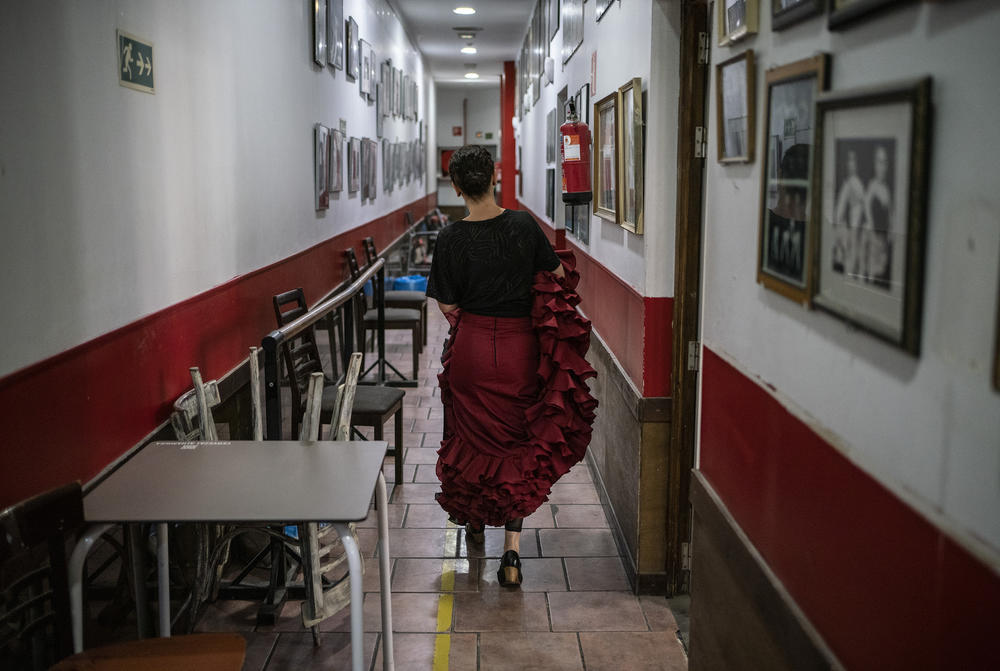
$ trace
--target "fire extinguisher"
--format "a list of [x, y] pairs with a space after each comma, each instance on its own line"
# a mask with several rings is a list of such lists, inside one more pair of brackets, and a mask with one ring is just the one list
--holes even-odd
[[591, 134], [587, 124], [579, 121], [574, 101], [570, 100], [567, 121], [560, 128], [561, 141], [560, 154], [562, 165], [562, 199], [564, 203], [574, 205], [590, 203], [592, 199], [592, 191], [590, 179], [591, 162], [590, 155]]

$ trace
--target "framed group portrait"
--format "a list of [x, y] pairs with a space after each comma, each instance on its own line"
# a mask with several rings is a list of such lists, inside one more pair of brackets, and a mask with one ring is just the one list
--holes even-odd
[[758, 0], [716, 0], [717, 12], [718, 40], [720, 45], [727, 45], [741, 40], [758, 32]]
[[799, 22], [818, 14], [823, 10], [826, 0], [771, 0], [771, 25], [774, 30], [782, 30]]
[[826, 89], [829, 78], [829, 55], [820, 55], [771, 69], [766, 74], [764, 110], [763, 161], [759, 221], [757, 281], [767, 288], [807, 306], [811, 298], [810, 246], [809, 223], [812, 219], [810, 211], [815, 201], [811, 193], [811, 175], [814, 153], [815, 105], [818, 95]]
[[920, 342], [931, 103], [931, 81], [930, 77], [875, 87], [826, 93], [817, 98], [816, 155], [812, 190], [819, 201], [813, 226], [816, 237], [813, 262], [814, 287], [813, 304], [917, 356]]
[[752, 162], [754, 154], [755, 118], [755, 65], [753, 50], [747, 50], [716, 65], [716, 101], [718, 132], [718, 161], [722, 163]]
[[614, 91], [596, 103], [594, 107], [593, 160], [593, 211], [595, 215], [612, 222], [618, 223], [617, 163], [618, 164], [617, 130], [618, 116], [618, 92]]

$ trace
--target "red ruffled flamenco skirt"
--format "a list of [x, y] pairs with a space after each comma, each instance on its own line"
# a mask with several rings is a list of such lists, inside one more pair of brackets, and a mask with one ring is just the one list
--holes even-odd
[[581, 301], [575, 291], [579, 278], [571, 252], [558, 252], [567, 275], [562, 279], [548, 272], [538, 272], [534, 279], [534, 301], [531, 318], [489, 317], [456, 311], [446, 315], [451, 326], [442, 359], [443, 371], [438, 376], [445, 416], [444, 431], [436, 468], [442, 491], [436, 495], [439, 505], [461, 524], [500, 526], [513, 519], [530, 515], [546, 500], [553, 484], [584, 456], [590, 440], [597, 402], [590, 393], [585, 380], [597, 374], [585, 359], [590, 337], [591, 323], [573, 309]]

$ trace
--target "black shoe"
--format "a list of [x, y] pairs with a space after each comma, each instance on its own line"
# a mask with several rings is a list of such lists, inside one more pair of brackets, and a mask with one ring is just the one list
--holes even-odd
[[497, 573], [499, 585], [506, 587], [518, 587], [522, 582], [521, 562], [517, 552], [513, 550], [508, 550], [502, 555], [500, 566]]
[[481, 546], [485, 543], [485, 525], [476, 530], [471, 524], [466, 523], [464, 527], [467, 541], [467, 543], [472, 543]]

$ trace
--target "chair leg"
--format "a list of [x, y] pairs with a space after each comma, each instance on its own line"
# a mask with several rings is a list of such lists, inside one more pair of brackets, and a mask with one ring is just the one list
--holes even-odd
[[428, 322], [427, 319], [428, 311], [426, 299], [421, 308], [422, 337], [422, 342], [425, 347], [427, 344]]
[[422, 349], [420, 346], [420, 327], [418, 323], [413, 326], [411, 333], [412, 335], [413, 379], [415, 381], [419, 380], [419, 354]]
[[403, 438], [403, 407], [401, 407], [395, 414], [394, 426], [395, 434], [394, 467], [395, 481], [394, 486], [402, 483], [403, 479], [403, 457], [404, 453]]

